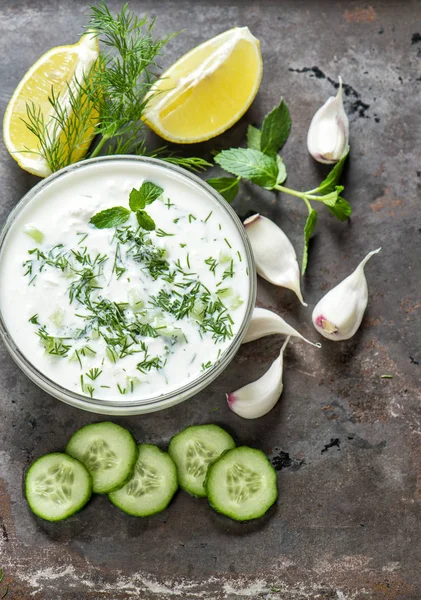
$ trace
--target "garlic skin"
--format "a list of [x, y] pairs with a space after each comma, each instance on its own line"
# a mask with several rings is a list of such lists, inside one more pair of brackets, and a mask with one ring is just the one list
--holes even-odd
[[362, 260], [353, 273], [326, 294], [316, 305], [312, 314], [312, 321], [315, 328], [326, 338], [335, 341], [347, 340], [355, 334], [361, 323], [368, 301], [368, 290], [367, 283], [364, 272], [364, 267], [370, 258], [374, 255], [381, 251], [381, 247], [369, 253], [363, 260]]
[[342, 80], [339, 76], [339, 88], [336, 97], [329, 97], [325, 104], [315, 113], [312, 120], [308, 131], [307, 142], [308, 151], [315, 160], [321, 163], [328, 164], [332, 164], [338, 162], [344, 155], [347, 151], [349, 143], [349, 121], [344, 109], [342, 93]]
[[278, 334], [290, 336], [294, 336], [313, 346], [320, 348], [321, 346], [320, 342], [314, 343], [304, 337], [296, 330], [285, 321], [282, 317], [271, 311], [263, 308], [255, 307], [252, 316], [250, 323], [242, 343], [243, 344], [256, 340], [269, 335]]
[[302, 297], [300, 286], [300, 272], [295, 251], [290, 241], [286, 235], [274, 222], [267, 218], [258, 214], [255, 214], [244, 221], [244, 225], [250, 242], [252, 247], [257, 273], [262, 277], [275, 285], [292, 290], [297, 296], [303, 305], [307, 306]]
[[247, 419], [252, 419], [261, 417], [268, 413], [277, 403], [283, 391], [283, 355], [290, 338], [288, 337], [285, 341], [281, 349], [278, 357], [272, 364], [270, 368], [262, 377], [232, 393], [226, 395], [229, 408], [236, 414], [241, 417]]

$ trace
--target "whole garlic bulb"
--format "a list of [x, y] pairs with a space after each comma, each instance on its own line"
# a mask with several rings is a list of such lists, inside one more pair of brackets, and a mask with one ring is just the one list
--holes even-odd
[[326, 102], [314, 115], [309, 128], [307, 139], [307, 143], [308, 151], [315, 160], [321, 163], [328, 164], [332, 164], [337, 162], [346, 154], [349, 143], [349, 121], [344, 109], [342, 93], [342, 80], [339, 76], [339, 88], [336, 97], [329, 97]]
[[364, 272], [364, 266], [373, 255], [379, 253], [382, 248], [378, 248], [367, 255], [356, 268], [354, 272], [326, 294], [318, 303], [315, 307], [312, 314], [312, 321], [315, 328], [326, 338], [336, 341], [345, 340], [351, 338], [357, 331], [361, 323], [368, 301], [368, 290], [367, 283]]

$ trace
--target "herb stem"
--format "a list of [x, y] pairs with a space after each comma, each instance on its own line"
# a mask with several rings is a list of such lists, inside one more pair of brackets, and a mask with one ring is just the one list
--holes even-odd
[[296, 190], [277, 184], [273, 189], [293, 196], [298, 197], [304, 201], [309, 209], [311, 208], [309, 202], [310, 200], [322, 202], [325, 204], [330, 200], [336, 200], [338, 193], [337, 191], [330, 192], [329, 194], [323, 195], [315, 195], [311, 192], [316, 192], [317, 188], [313, 190], [306, 192], [300, 192]]
[[91, 153], [89, 158], [93, 158], [97, 156], [100, 152], [104, 145], [110, 138], [110, 136], [104, 135], [103, 135], [94, 149]]

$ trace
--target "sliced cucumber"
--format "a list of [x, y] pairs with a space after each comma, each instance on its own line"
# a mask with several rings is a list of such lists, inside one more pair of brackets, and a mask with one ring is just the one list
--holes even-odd
[[214, 509], [235, 520], [244, 521], [262, 517], [277, 499], [277, 491], [276, 472], [262, 451], [243, 446], [228, 451], [209, 467], [205, 485], [207, 490], [209, 502]]
[[168, 450], [177, 467], [180, 487], [192, 495], [198, 497], [206, 497], [206, 491], [204, 485], [206, 475], [209, 464], [214, 461], [225, 451], [229, 449], [235, 448], [235, 443], [232, 437], [228, 433], [218, 426], [210, 424], [208, 425], [192, 426], [188, 427], [173, 437], [170, 442]]
[[162, 451], [156, 446], [148, 444], [138, 444], [138, 456], [132, 477], [122, 488], [109, 494], [110, 501], [124, 512], [130, 515], [138, 517], [146, 517], [161, 512], [168, 506], [178, 487], [177, 470], [173, 461], [167, 453]]
[[93, 491], [97, 493], [108, 493], [122, 487], [132, 474], [137, 456], [137, 445], [130, 432], [120, 426], [110, 422], [101, 422], [83, 427], [72, 436], [66, 447], [66, 453], [81, 461], [91, 474], [93, 481]]
[[66, 518], [78, 511], [88, 502], [92, 493], [92, 478], [83, 464], [64, 453], [51, 453], [41, 457], [33, 463], [26, 474], [25, 485], [25, 494], [31, 510], [38, 516], [49, 521], [58, 521]]

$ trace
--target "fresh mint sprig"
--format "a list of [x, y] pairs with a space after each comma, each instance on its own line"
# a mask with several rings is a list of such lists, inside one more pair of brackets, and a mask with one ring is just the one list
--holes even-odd
[[130, 210], [120, 206], [110, 208], [99, 212], [92, 216], [89, 223], [100, 229], [117, 227], [125, 223], [130, 216], [131, 212], [135, 212], [139, 226], [148, 231], [154, 230], [156, 226], [154, 221], [150, 215], [144, 210], [146, 206], [151, 204], [162, 195], [164, 190], [159, 186], [149, 181], [144, 181], [139, 189], [133, 188], [129, 196], [129, 202]]
[[239, 188], [239, 183], [242, 177], [222, 177], [218, 178], [211, 178], [207, 180], [207, 183], [221, 194], [226, 201], [230, 203], [234, 200], [238, 192]]
[[[236, 176], [236, 179], [231, 179], [232, 185], [229, 196], [231, 203], [235, 196], [233, 192], [238, 190], [238, 184], [242, 177], [263, 188], [288, 194], [301, 199], [305, 203], [308, 210], [308, 215], [304, 228], [304, 244], [302, 260], [302, 274], [304, 274], [308, 263], [309, 241], [315, 229], [317, 221], [317, 212], [312, 206], [311, 202], [319, 202], [325, 205], [338, 220], [343, 221], [350, 217], [352, 210], [348, 202], [340, 195], [345, 187], [339, 185], [341, 175], [349, 152], [349, 147], [346, 153], [317, 188], [303, 192], [292, 189], [282, 185], [286, 179], [287, 173], [283, 160], [278, 153], [287, 140], [291, 129], [291, 120], [288, 108], [283, 99], [264, 119], [261, 130], [250, 125], [247, 132], [247, 138], [248, 148], [237, 148], [222, 151], [215, 156], [215, 162], [228, 172]], [[219, 191], [224, 190], [224, 186], [230, 178], [220, 177], [207, 182]]]

